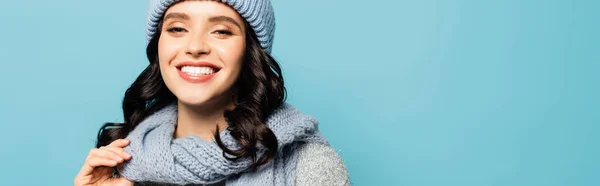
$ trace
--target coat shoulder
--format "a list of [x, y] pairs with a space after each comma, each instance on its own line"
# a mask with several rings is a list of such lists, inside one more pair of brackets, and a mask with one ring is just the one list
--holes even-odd
[[298, 153], [296, 169], [296, 177], [295, 184], [299, 186], [319, 185], [346, 186], [350, 186], [350, 180], [346, 166], [343, 160], [337, 152], [331, 147], [325, 144], [317, 143], [306, 143], [298, 147]]

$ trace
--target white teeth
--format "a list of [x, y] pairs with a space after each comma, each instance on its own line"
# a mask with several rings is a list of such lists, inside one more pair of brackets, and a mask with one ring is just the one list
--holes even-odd
[[185, 66], [181, 68], [181, 71], [185, 73], [193, 76], [204, 75], [209, 75], [214, 73], [214, 69], [213, 69], [209, 67], [203, 67], [189, 66]]

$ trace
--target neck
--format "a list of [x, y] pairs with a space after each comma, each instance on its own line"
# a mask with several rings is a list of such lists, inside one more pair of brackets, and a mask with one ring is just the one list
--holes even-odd
[[216, 127], [219, 126], [219, 131], [222, 131], [228, 126], [223, 115], [225, 110], [234, 108], [235, 107], [231, 99], [223, 99], [221, 100], [213, 100], [212, 102], [201, 105], [189, 105], [178, 101], [177, 125], [175, 133], [175, 138], [179, 138], [186, 137], [190, 135], [196, 135], [208, 141], [212, 140], [216, 131]]

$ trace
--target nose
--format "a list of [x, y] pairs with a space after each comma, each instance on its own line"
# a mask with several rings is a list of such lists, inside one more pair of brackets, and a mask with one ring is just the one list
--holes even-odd
[[210, 52], [210, 47], [205, 38], [203, 38], [202, 34], [198, 33], [199, 34], [194, 34], [190, 39], [186, 50], [186, 54], [195, 57], [203, 55], [211, 53]]

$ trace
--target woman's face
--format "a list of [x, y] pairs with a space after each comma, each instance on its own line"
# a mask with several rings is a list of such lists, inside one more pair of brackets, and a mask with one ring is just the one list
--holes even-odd
[[158, 43], [158, 55], [160, 68], [163, 80], [169, 89], [183, 104], [192, 105], [200, 105], [211, 102], [231, 98], [234, 89], [232, 88], [240, 73], [245, 47], [245, 29], [243, 20], [235, 10], [228, 6], [219, 2], [211, 1], [184, 1], [171, 6], [164, 14], [162, 30]]

